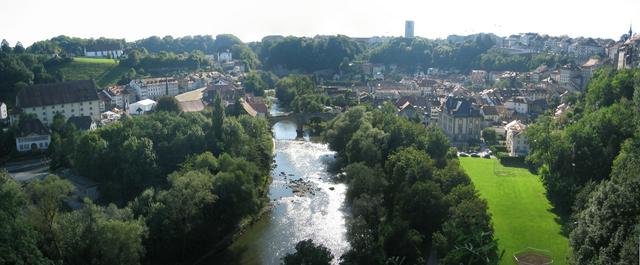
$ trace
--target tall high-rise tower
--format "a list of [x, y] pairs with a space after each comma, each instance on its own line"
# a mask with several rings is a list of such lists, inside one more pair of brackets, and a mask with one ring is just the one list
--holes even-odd
[[405, 23], [405, 38], [414, 38], [414, 21], [408, 20]]

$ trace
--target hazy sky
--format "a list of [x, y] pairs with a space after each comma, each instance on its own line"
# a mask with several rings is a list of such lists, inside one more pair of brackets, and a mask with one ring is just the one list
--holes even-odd
[[231, 0], [181, 0], [177, 1], [155, 0], [0, 0], [0, 38], [5, 38], [12, 44], [19, 40], [26, 46], [37, 40], [50, 38], [61, 34], [80, 37], [100, 37], [125, 38], [130, 41], [153, 35], [163, 36], [167, 35], [180, 36], [231, 33], [246, 41], [256, 41], [267, 35], [313, 36], [317, 34], [342, 34], [354, 37], [377, 36], [399, 36], [404, 34], [404, 20], [415, 20], [415, 35], [430, 38], [443, 38], [451, 34], [469, 34], [481, 32], [492, 32], [502, 36], [523, 32], [535, 32], [557, 35], [604, 37], [618, 39], [628, 28], [630, 23], [635, 22], [640, 32], [640, 0], [459, 0]]

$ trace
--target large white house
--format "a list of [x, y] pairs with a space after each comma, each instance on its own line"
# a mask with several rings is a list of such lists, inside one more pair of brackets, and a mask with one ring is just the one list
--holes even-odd
[[470, 140], [480, 140], [481, 122], [483, 118], [480, 112], [479, 108], [477, 108], [465, 98], [449, 96], [444, 103], [439, 114], [438, 125], [453, 142], [464, 142]]
[[17, 151], [22, 152], [44, 150], [48, 149], [49, 145], [51, 141], [51, 135], [49, 129], [41, 123], [41, 121], [37, 119], [30, 119], [21, 122], [18, 130], [16, 136], [16, 145]]
[[519, 156], [527, 156], [529, 149], [528, 140], [525, 133], [527, 126], [518, 120], [514, 120], [505, 126], [506, 138], [506, 144], [507, 150], [510, 156], [518, 157]]
[[16, 122], [20, 112], [35, 115], [44, 125], [49, 125], [53, 122], [53, 118], [56, 113], [61, 113], [67, 118], [77, 116], [88, 116], [95, 120], [99, 120], [100, 116], [100, 101], [95, 83], [90, 80], [82, 80], [78, 81], [74, 81], [34, 85], [23, 89], [19, 91], [16, 97], [16, 105], [15, 109], [18, 113], [12, 113], [11, 122], [12, 124]]
[[175, 96], [179, 94], [179, 85], [178, 80], [172, 77], [168, 77], [166, 78], [152, 78], [132, 80], [129, 84], [133, 91], [136, 97], [141, 100], [146, 99], [156, 99], [163, 96]]

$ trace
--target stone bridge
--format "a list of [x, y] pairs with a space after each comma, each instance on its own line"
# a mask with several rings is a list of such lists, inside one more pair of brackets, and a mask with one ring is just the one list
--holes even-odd
[[277, 123], [284, 120], [295, 121], [297, 125], [297, 131], [298, 137], [302, 137], [303, 133], [303, 126], [313, 120], [318, 119], [324, 121], [328, 121], [336, 117], [338, 113], [332, 112], [314, 112], [310, 113], [288, 113], [283, 115], [273, 116], [269, 116], [268, 119], [271, 125], [272, 126]]

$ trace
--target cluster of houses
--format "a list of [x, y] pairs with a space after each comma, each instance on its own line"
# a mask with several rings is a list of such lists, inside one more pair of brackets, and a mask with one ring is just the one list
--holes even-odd
[[[32, 85], [19, 91], [16, 97], [16, 104], [8, 115], [7, 108], [5, 103], [0, 103], [0, 113], [4, 118], [8, 118], [11, 124], [20, 124], [16, 136], [16, 147], [19, 152], [46, 150], [51, 142], [51, 132], [49, 127], [54, 121], [55, 114], [61, 114], [66, 118], [66, 122], [73, 124], [80, 130], [92, 130], [100, 126], [116, 122], [124, 115], [142, 115], [153, 110], [159, 98], [168, 96], [175, 98], [182, 112], [202, 111], [213, 102], [214, 95], [219, 94], [227, 107], [238, 102], [242, 105], [242, 109], [249, 115], [265, 118], [268, 114], [268, 108], [261, 98], [245, 93], [237, 78], [216, 72], [192, 73], [180, 78], [169, 77], [140, 79], [132, 80], [129, 84], [109, 87], [104, 89], [98, 88], [92, 80], [84, 80]], [[18, 120], [25, 115], [32, 117], [22, 122]]]

